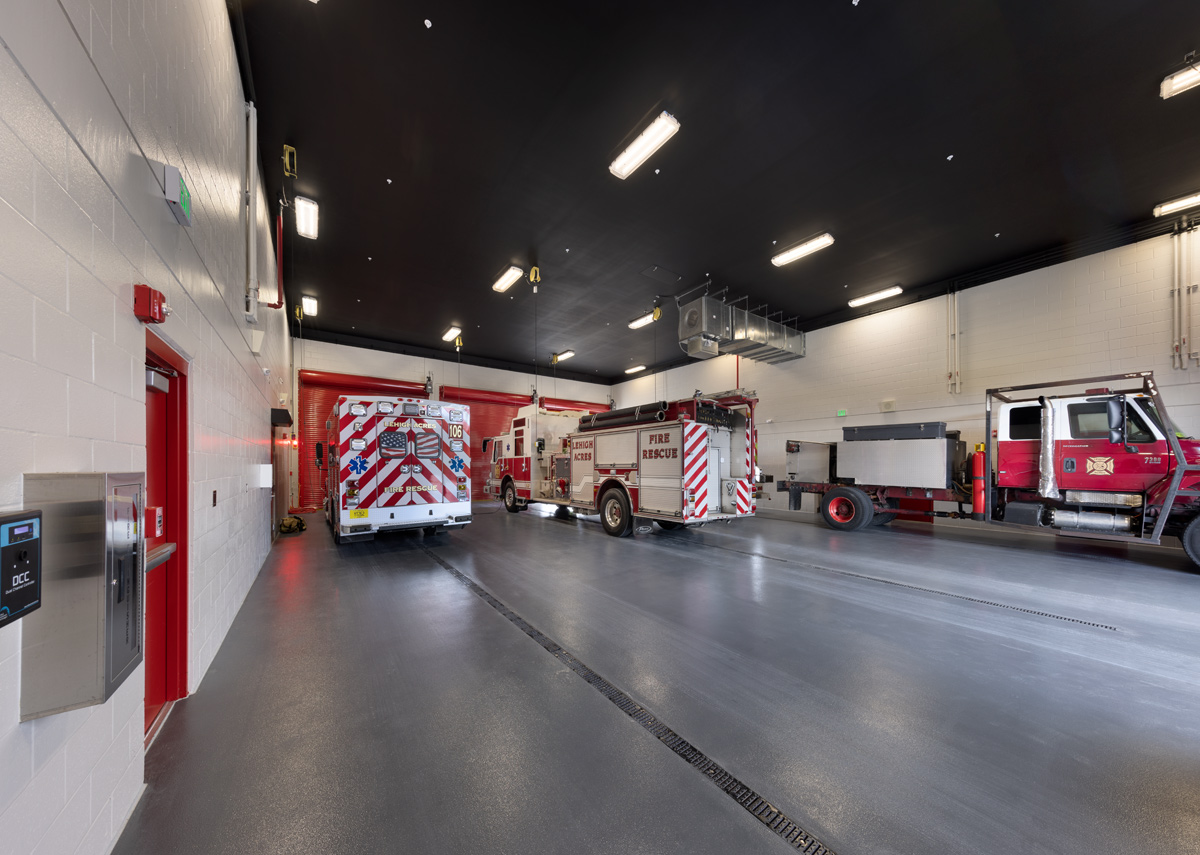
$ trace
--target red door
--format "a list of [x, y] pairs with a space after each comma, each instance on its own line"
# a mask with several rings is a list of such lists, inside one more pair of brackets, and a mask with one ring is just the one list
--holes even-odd
[[145, 672], [145, 725], [148, 733], [171, 702], [187, 695], [188, 535], [188, 489], [187, 378], [188, 362], [149, 330], [147, 334], [146, 366], [156, 368], [168, 387], [166, 391], [146, 389], [146, 448], [147, 508], [162, 508], [163, 526], [161, 535], [149, 524], [146, 533], [144, 668]]
[[[146, 618], [144, 652], [145, 674], [145, 727], [148, 731], [167, 701], [166, 642], [167, 600], [166, 564], [151, 569], [146, 575], [145, 600]], [[148, 386], [146, 394], [146, 429], [147, 449], [146, 472], [146, 508], [162, 508], [166, 511], [167, 497], [168, 393]], [[166, 542], [165, 535], [155, 537], [155, 529], [148, 526], [146, 532], [146, 552], [149, 557]]]

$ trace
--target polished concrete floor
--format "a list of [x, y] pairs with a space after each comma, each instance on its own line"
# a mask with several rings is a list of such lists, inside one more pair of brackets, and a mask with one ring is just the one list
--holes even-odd
[[318, 516], [304, 534], [280, 538], [198, 693], [177, 705], [147, 757], [148, 788], [115, 853], [746, 853], [790, 851], [778, 837], [446, 570], [454, 567], [635, 700], [840, 855], [863, 853], [1200, 853], [1200, 580], [1179, 551], [1123, 548], [997, 532], [904, 524], [845, 535], [816, 524], [764, 519], [618, 540], [605, 535], [596, 520], [559, 519], [537, 510], [515, 516], [484, 504], [469, 528], [446, 535], [398, 534], [336, 549]]

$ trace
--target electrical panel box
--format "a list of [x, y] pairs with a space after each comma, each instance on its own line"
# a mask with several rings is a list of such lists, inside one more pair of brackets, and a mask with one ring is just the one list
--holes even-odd
[[41, 512], [35, 510], [0, 515], [0, 628], [28, 616], [41, 605]]
[[105, 702], [142, 661], [143, 643], [144, 473], [25, 474], [24, 478], [25, 504], [41, 509], [42, 608], [24, 621], [21, 654], [20, 719], [24, 721]]

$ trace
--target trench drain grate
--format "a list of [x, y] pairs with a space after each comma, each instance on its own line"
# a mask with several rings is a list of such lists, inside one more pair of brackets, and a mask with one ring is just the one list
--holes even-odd
[[488, 604], [541, 646], [682, 759], [700, 772], [794, 850], [809, 855], [836, 855], [832, 851], [768, 801], [663, 723], [655, 716], [586, 665], [456, 568], [427, 547], [420, 548], [474, 594]]

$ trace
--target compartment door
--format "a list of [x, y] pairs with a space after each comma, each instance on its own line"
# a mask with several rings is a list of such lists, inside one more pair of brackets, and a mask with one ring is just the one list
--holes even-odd
[[683, 469], [682, 436], [682, 426], [676, 425], [667, 429], [649, 428], [640, 430], [639, 511], [675, 515], [682, 511], [683, 493], [681, 489]]

